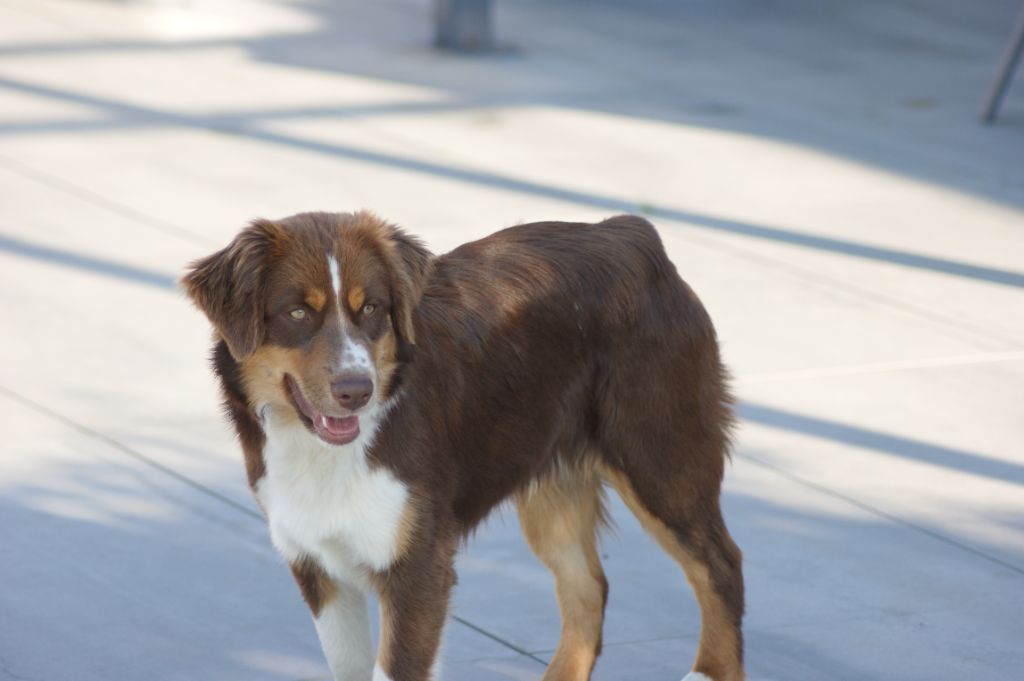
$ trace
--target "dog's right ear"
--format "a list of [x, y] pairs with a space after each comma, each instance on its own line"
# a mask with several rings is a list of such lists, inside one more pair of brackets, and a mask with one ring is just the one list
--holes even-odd
[[263, 343], [265, 331], [266, 278], [275, 244], [283, 237], [282, 230], [272, 222], [265, 220], [255, 220], [235, 237], [227, 247], [190, 265], [190, 270], [181, 280], [184, 290], [198, 308], [204, 312], [236, 360], [240, 361], [251, 355]]
[[413, 326], [413, 311], [418, 304], [423, 293], [433, 262], [433, 255], [419, 239], [407, 234], [398, 227], [389, 226], [388, 237], [391, 253], [392, 290], [394, 297], [391, 318], [397, 341], [397, 349], [396, 356], [399, 362], [409, 362], [413, 360], [416, 342]]

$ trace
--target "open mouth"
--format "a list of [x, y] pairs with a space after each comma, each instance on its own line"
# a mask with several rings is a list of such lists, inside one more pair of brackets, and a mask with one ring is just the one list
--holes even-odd
[[326, 442], [337, 445], [347, 444], [356, 439], [360, 432], [359, 419], [358, 415], [340, 417], [328, 415], [315, 409], [304, 396], [299, 388], [297, 383], [291, 376], [286, 374], [285, 379], [294, 404], [304, 424], [319, 437]]

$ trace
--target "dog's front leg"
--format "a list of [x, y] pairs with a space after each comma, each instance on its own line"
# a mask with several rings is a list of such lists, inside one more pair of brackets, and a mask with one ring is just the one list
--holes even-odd
[[370, 681], [374, 678], [374, 661], [366, 595], [360, 588], [334, 580], [322, 570], [313, 559], [305, 558], [291, 563], [291, 568], [304, 598], [313, 614], [315, 627], [325, 656], [335, 681]]
[[380, 578], [381, 639], [374, 681], [437, 681], [440, 642], [447, 615], [450, 593], [456, 577], [453, 566], [454, 548], [437, 548], [428, 555], [408, 556]]

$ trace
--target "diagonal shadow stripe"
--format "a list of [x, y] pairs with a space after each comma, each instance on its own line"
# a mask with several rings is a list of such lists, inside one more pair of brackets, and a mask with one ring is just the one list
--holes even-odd
[[244, 136], [271, 144], [301, 149], [324, 155], [348, 159], [505, 191], [544, 197], [615, 212], [642, 212], [649, 216], [684, 223], [689, 226], [832, 253], [1024, 289], [1024, 273], [973, 264], [770, 226], [727, 219], [699, 213], [660, 206], [644, 206], [642, 211], [637, 203], [614, 197], [529, 181], [486, 171], [467, 169], [339, 144], [322, 142], [267, 130], [245, 122], [260, 120], [260, 112], [237, 116], [239, 126], [228, 129], [214, 119], [178, 114], [85, 94], [0, 77], [0, 87], [99, 108], [130, 123], [144, 121]]
[[171, 291], [176, 288], [176, 278], [172, 275], [156, 271], [140, 268], [110, 260], [75, 253], [71, 251], [39, 245], [0, 234], [0, 251], [40, 261], [77, 269], [107, 277], [123, 280]]
[[691, 226], [883, 262], [1020, 288], [1024, 288], [1024, 273], [981, 266], [810, 234], [721, 218], [693, 212], [645, 204], [642, 211], [637, 203], [611, 197], [517, 179], [481, 171], [473, 171], [340, 145], [307, 140], [259, 129], [246, 129], [242, 134], [260, 140], [402, 169], [514, 192], [534, 195], [623, 213], [642, 212], [648, 216], [686, 223]]
[[741, 419], [768, 426], [852, 445], [992, 479], [1024, 485], [1024, 465], [992, 458], [981, 454], [944, 446], [839, 422], [810, 416], [753, 403], [743, 402], [737, 407]]

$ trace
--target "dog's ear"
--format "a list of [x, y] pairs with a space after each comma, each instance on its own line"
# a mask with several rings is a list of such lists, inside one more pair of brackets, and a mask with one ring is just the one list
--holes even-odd
[[241, 231], [227, 247], [190, 265], [190, 270], [181, 280], [184, 290], [198, 308], [204, 312], [236, 360], [240, 361], [251, 355], [263, 342], [265, 330], [264, 324], [267, 272], [274, 245], [282, 236], [281, 228], [266, 220], [254, 220], [250, 226]]
[[396, 356], [399, 362], [408, 362], [413, 360], [416, 340], [412, 320], [413, 311], [418, 304], [425, 288], [433, 263], [433, 255], [419, 239], [407, 234], [398, 227], [389, 226], [387, 236], [389, 247], [393, 297], [391, 315], [391, 319], [397, 342]]

